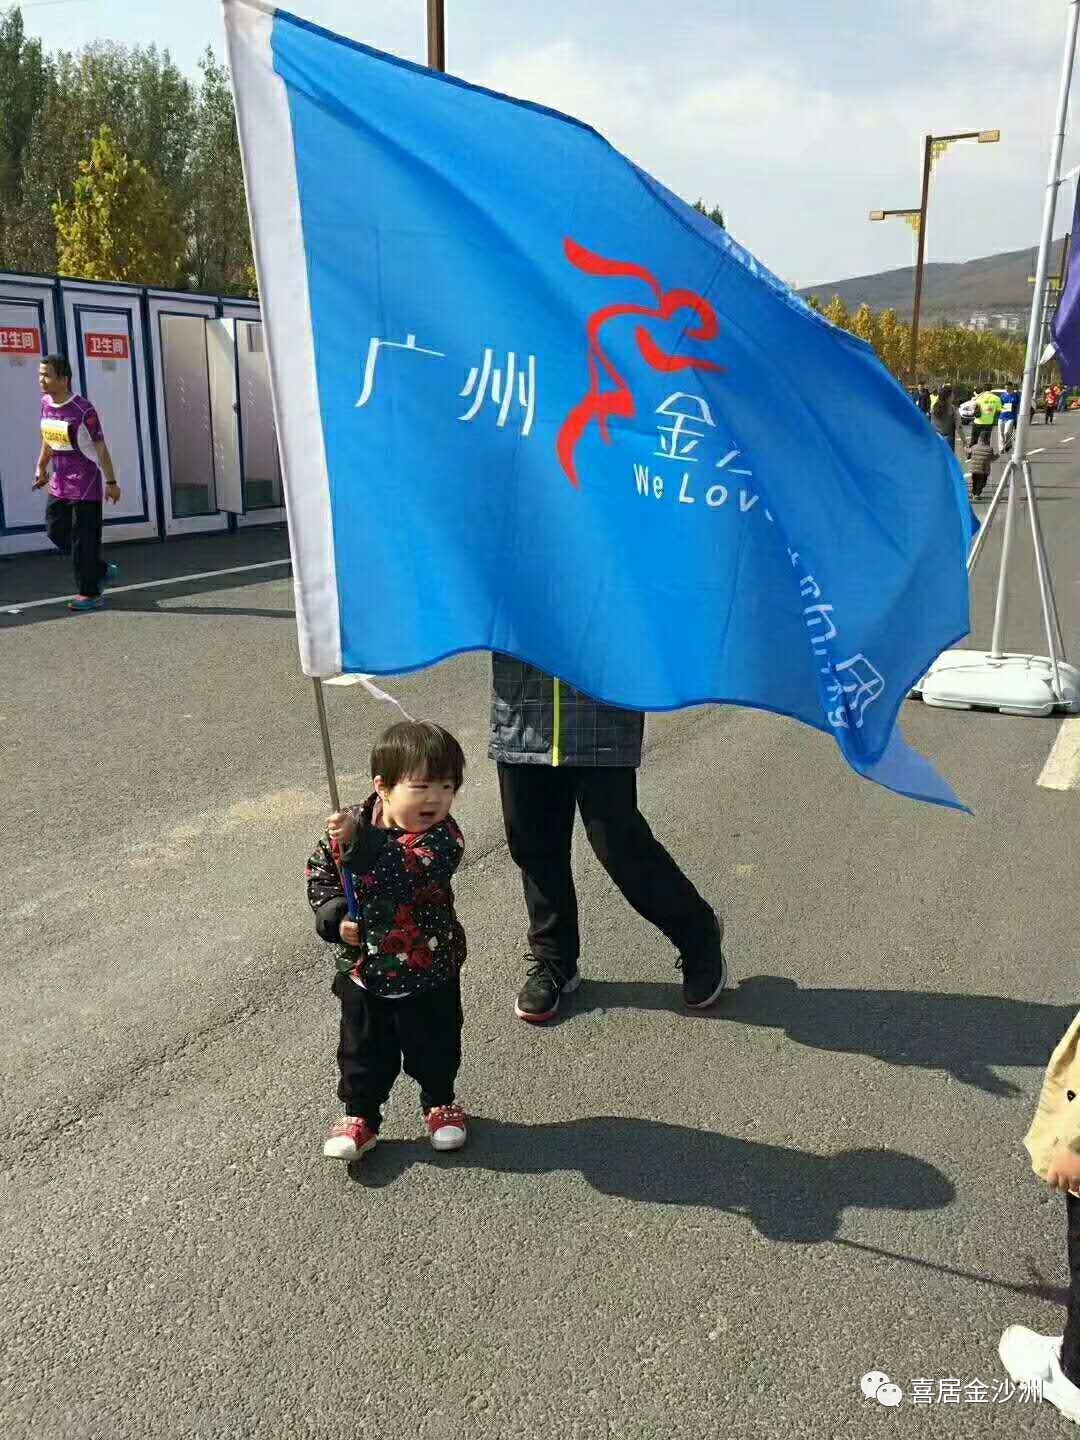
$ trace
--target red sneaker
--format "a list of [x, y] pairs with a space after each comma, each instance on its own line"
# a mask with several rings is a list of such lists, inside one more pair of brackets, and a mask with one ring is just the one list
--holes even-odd
[[462, 1148], [466, 1143], [468, 1135], [466, 1111], [456, 1101], [446, 1105], [434, 1107], [425, 1115], [425, 1124], [431, 1139], [432, 1147], [438, 1151], [450, 1151]]
[[322, 1153], [324, 1157], [348, 1161], [356, 1160], [376, 1146], [377, 1134], [366, 1120], [360, 1117], [345, 1115], [331, 1126], [324, 1141]]

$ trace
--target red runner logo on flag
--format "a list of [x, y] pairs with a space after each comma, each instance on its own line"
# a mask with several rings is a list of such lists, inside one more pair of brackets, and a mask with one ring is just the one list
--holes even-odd
[[[569, 262], [585, 273], [602, 278], [621, 277], [644, 281], [653, 293], [656, 305], [610, 304], [592, 314], [587, 323], [588, 360], [590, 391], [565, 419], [557, 438], [557, 452], [562, 468], [573, 486], [580, 486], [574, 453], [590, 424], [596, 423], [604, 444], [610, 444], [609, 418], [631, 419], [637, 414], [633, 391], [602, 348], [600, 340], [601, 327], [617, 317], [630, 315], [666, 321], [687, 310], [698, 319], [696, 326], [683, 322], [683, 335], [694, 340], [710, 341], [716, 338], [720, 329], [714, 309], [700, 294], [681, 288], [665, 291], [654, 275], [642, 265], [608, 259], [592, 252], [569, 237], [564, 238], [564, 251]], [[640, 354], [653, 369], [666, 374], [693, 369], [723, 373], [724, 367], [705, 358], [672, 354], [661, 349], [644, 326], [636, 327], [635, 338]], [[605, 378], [612, 388], [602, 388]]]

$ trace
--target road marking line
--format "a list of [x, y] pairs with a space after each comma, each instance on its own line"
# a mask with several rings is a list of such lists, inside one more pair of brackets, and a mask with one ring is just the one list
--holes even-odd
[[1039, 447], [1028, 452], [1028, 456], [1046, 452], [1045, 451], [1046, 447]]
[[1063, 445], [1068, 444], [1073, 442], [1076, 438], [1074, 435], [1065, 439], [1060, 442]]
[[1064, 719], [1053, 747], [1037, 783], [1040, 787], [1058, 790], [1068, 790], [1080, 787], [1080, 715]]
[[[281, 559], [207, 572], [200, 572], [164, 579], [107, 587], [107, 594], [122, 594], [152, 588], [187, 583], [264, 569], [291, 563], [290, 557]], [[65, 603], [74, 598], [72, 594], [22, 603], [14, 606], [4, 607], [4, 613], [14, 615], [28, 609]]]

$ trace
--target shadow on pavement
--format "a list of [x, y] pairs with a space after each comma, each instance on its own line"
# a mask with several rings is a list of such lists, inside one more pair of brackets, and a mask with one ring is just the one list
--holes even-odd
[[1070, 1305], [1070, 1288], [1052, 1285], [1043, 1274], [1031, 1255], [1023, 1256], [1023, 1267], [1031, 1278], [1029, 1283], [1010, 1281], [953, 1266], [902, 1254], [859, 1242], [846, 1237], [836, 1237], [835, 1244], [879, 1258], [898, 1261], [923, 1269], [986, 1285], [1015, 1294], [1067, 1307]]
[[[1059, 1006], [981, 995], [908, 991], [802, 988], [790, 978], [766, 975], [746, 978], [710, 1010], [686, 1017], [782, 1029], [793, 1042], [832, 1052], [863, 1054], [890, 1064], [940, 1070], [993, 1096], [1012, 1096], [1021, 1093], [1016, 1086], [994, 1073], [993, 1066], [1042, 1068], [1076, 1012], [1076, 1006]], [[677, 985], [654, 982], [585, 981], [558, 1022], [571, 1024], [576, 1016], [611, 1009], [682, 1010]]]
[[[209, 579], [192, 580], [181, 576], [171, 579], [156, 580], [153, 588], [126, 591], [121, 587], [130, 581], [124, 576], [119, 583], [119, 589], [106, 592], [106, 603], [103, 611], [80, 615], [72, 614], [63, 602], [9, 613], [4, 606], [21, 602], [0, 601], [0, 629], [64, 620], [79, 626], [93, 624], [98, 615], [110, 612], [118, 613], [217, 617], [224, 616], [295, 620], [294, 609], [199, 604], [183, 605], [174, 602], [185, 597], [203, 596], [218, 591], [236, 591], [292, 577], [289, 563], [280, 563], [261, 570], [219, 575]], [[65, 594], [63, 580], [69, 578], [65, 567], [53, 595]]]
[[[174, 594], [213, 592], [290, 576], [288, 536], [282, 524], [237, 531], [173, 538], [163, 543], [156, 540], [107, 544], [105, 557], [119, 566], [118, 588], [108, 599], [107, 608], [161, 610], [156, 601]], [[63, 605], [47, 605], [12, 616], [5, 613], [7, 608], [72, 594], [74, 583], [70, 558], [51, 550], [0, 558], [0, 623], [24, 623], [69, 616]], [[154, 581], [154, 588], [125, 592], [122, 587]], [[211, 578], [193, 582], [187, 577], [210, 572]], [[245, 572], [242, 567], [254, 565], [266, 567]], [[227, 572], [239, 568], [239, 573], [214, 575], [218, 571]], [[86, 621], [90, 615], [70, 618]]]
[[529, 1125], [473, 1117], [468, 1149], [453, 1155], [439, 1155], [423, 1141], [386, 1140], [366, 1159], [349, 1167], [350, 1178], [368, 1190], [390, 1185], [416, 1164], [535, 1176], [575, 1170], [599, 1193], [643, 1203], [702, 1207], [746, 1216], [762, 1235], [781, 1242], [819, 1243], [836, 1237], [845, 1207], [910, 1211], [945, 1207], [956, 1197], [953, 1185], [941, 1171], [921, 1159], [885, 1149], [848, 1150], [834, 1156], [823, 1156], [662, 1122], [600, 1115], [585, 1119]]

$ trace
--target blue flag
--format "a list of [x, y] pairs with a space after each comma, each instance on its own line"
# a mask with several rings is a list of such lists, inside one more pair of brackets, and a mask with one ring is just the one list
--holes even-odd
[[864, 343], [818, 316], [726, 234], [577, 121], [381, 54], [251, 0], [224, 3], [286, 487], [303, 667], [309, 675], [401, 673], [474, 648], [507, 652], [557, 675], [602, 701], [652, 711], [717, 701], [781, 712], [831, 735], [857, 771], [905, 795], [956, 805], [951, 789], [901, 740], [896, 721], [904, 697], [938, 654], [968, 631], [968, 504], [957, 460]]

